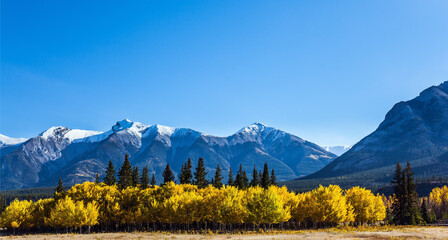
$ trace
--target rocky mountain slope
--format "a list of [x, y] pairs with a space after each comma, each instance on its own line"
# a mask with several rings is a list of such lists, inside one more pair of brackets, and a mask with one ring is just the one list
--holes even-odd
[[410, 161], [418, 177], [428, 177], [448, 174], [448, 168], [446, 163], [448, 154], [448, 81], [437, 86], [433, 86], [421, 92], [419, 96], [411, 100], [397, 103], [386, 115], [384, 120], [375, 131], [356, 144], [348, 151], [317, 172], [303, 178], [303, 179], [342, 178], [346, 179], [353, 175], [368, 175], [386, 182], [391, 179], [384, 177], [385, 168], [389, 172], [398, 161], [402, 163]]
[[190, 156], [194, 165], [199, 157], [204, 158], [209, 178], [213, 176], [218, 162], [223, 169], [225, 178], [230, 167], [235, 173], [240, 163], [250, 176], [254, 165], [261, 169], [264, 162], [268, 162], [269, 166], [275, 169], [278, 180], [288, 180], [312, 173], [328, 164], [336, 155], [326, 151], [317, 145], [280, 130], [257, 123], [251, 125], [228, 137], [217, 137], [186, 128], [174, 128], [158, 125], [147, 125], [127, 120], [118, 121], [109, 131], [101, 132], [72, 129], [64, 127], [53, 127], [45, 131], [36, 137], [10, 145], [2, 145], [0, 149], [1, 163], [1, 176], [0, 189], [12, 189], [28, 187], [47, 186], [55, 185], [60, 176], [66, 184], [73, 184], [85, 181], [92, 181], [97, 173], [103, 174], [110, 159], [118, 169], [121, 165], [127, 152], [130, 156], [130, 163], [141, 168], [147, 165], [151, 173], [154, 172], [159, 182], [164, 168], [168, 162], [177, 176], [181, 166]]

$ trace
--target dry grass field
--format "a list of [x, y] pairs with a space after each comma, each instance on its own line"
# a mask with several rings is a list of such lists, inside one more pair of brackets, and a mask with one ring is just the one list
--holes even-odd
[[379, 239], [448, 239], [448, 227], [413, 227], [393, 228], [388, 227], [384, 228], [344, 229], [311, 230], [265, 233], [228, 234], [181, 234], [140, 232], [134, 233], [110, 233], [88, 234], [63, 234], [51, 235], [47, 234], [43, 235], [3, 236], [0, 239], [28, 239], [47, 240], [72, 239], [76, 240], [105, 239], [133, 239], [180, 240], [194, 240], [209, 239], [224, 240], [241, 239], [248, 240], [271, 239], [281, 240], [298, 239]]

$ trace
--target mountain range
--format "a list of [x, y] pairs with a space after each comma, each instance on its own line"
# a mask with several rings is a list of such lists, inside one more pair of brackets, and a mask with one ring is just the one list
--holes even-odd
[[66, 127], [52, 127], [35, 137], [28, 139], [14, 139], [1, 135], [0, 140], [1, 174], [0, 190], [34, 187], [54, 186], [60, 177], [68, 185], [94, 180], [97, 172], [102, 177], [109, 161], [113, 162], [117, 172], [123, 161], [125, 154], [129, 154], [131, 164], [140, 168], [148, 166], [150, 174], [154, 172], [158, 182], [162, 181], [162, 172], [168, 162], [177, 176], [182, 164], [189, 158], [193, 160], [193, 168], [200, 156], [204, 160], [209, 179], [213, 178], [218, 162], [223, 170], [225, 180], [231, 167], [235, 175], [240, 163], [250, 178], [254, 165], [260, 171], [265, 162], [275, 171], [278, 181], [293, 179], [310, 174], [322, 168], [335, 158], [335, 154], [329, 152], [315, 144], [283, 131], [259, 123], [255, 123], [242, 129], [233, 135], [226, 137], [217, 137], [187, 128], [173, 128], [160, 125], [147, 125], [125, 119], [116, 123], [110, 130], [104, 132], [70, 129]]
[[342, 155], [344, 153], [349, 150], [352, 146], [353, 145], [343, 145], [341, 146], [324, 146], [323, 148], [327, 151], [331, 152], [338, 156]]
[[[297, 180], [288, 182], [287, 185], [315, 185], [323, 183], [338, 182], [371, 186], [390, 182], [397, 161], [404, 165], [408, 160], [414, 169], [417, 178], [428, 178], [448, 175], [448, 81], [436, 86], [430, 87], [423, 91], [414, 99], [397, 103], [392, 108], [387, 114], [376, 130], [364, 138], [339, 157], [317, 172]], [[310, 182], [314, 180], [314, 184]]]

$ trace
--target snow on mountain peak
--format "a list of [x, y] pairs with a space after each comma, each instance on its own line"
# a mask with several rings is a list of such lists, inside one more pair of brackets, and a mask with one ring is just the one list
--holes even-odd
[[94, 131], [75, 129], [71, 129], [63, 136], [70, 141], [85, 139], [90, 137], [102, 134], [103, 133], [98, 131]]
[[340, 156], [347, 151], [351, 149], [353, 145], [342, 145], [338, 146], [324, 146], [323, 148], [327, 151], [337, 155], [338, 156]]
[[64, 139], [68, 140], [70, 142], [77, 140], [88, 138], [92, 136], [101, 134], [103, 133], [98, 131], [94, 131], [75, 129], [70, 129], [65, 127], [59, 126], [55, 126], [57, 127], [52, 127], [41, 133], [39, 136], [43, 139], [47, 140], [51, 138]]
[[15, 145], [24, 142], [28, 140], [27, 138], [13, 138], [0, 134], [0, 146], [9, 145]]
[[170, 136], [174, 133], [176, 129], [171, 127], [161, 125], [157, 124], [153, 126], [157, 129], [158, 134], [165, 135]]
[[243, 128], [239, 131], [236, 133], [242, 133], [257, 134], [269, 128], [265, 125], [259, 122], [257, 122]]
[[43, 132], [39, 135], [40, 137], [46, 140], [50, 138], [59, 137], [57, 136], [62, 135], [68, 131], [69, 129], [65, 127], [59, 126], [53, 126], [55, 127], [50, 127], [50, 128]]

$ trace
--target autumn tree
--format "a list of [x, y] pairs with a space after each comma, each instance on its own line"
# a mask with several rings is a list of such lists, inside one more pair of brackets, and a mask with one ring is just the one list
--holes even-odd
[[64, 198], [58, 200], [54, 208], [50, 211], [50, 217], [46, 221], [50, 226], [57, 227], [71, 227], [80, 228], [80, 230], [82, 226], [92, 226], [98, 224], [98, 218], [99, 214], [97, 202], [90, 202], [85, 205], [82, 201], [74, 202], [68, 195]]
[[20, 228], [28, 228], [32, 226], [32, 220], [31, 216], [32, 206], [32, 201], [25, 200], [20, 201], [17, 199], [13, 200], [8, 207], [7, 206], [1, 215], [0, 223], [2, 227], [15, 229]]
[[355, 221], [361, 223], [371, 223], [383, 220], [386, 216], [386, 208], [382, 199], [380, 195], [375, 196], [371, 191], [364, 188], [358, 187], [354, 187], [348, 190], [347, 190], [345, 195], [349, 204], [351, 204], [353, 207], [355, 217]]
[[246, 218], [246, 222], [253, 223], [258, 225], [262, 223], [265, 224], [270, 224], [288, 221], [291, 216], [289, 209], [283, 207], [283, 203], [281, 198], [280, 198], [275, 190], [271, 188], [265, 189], [257, 186], [255, 187], [251, 187], [246, 190], [247, 208], [248, 214]]

